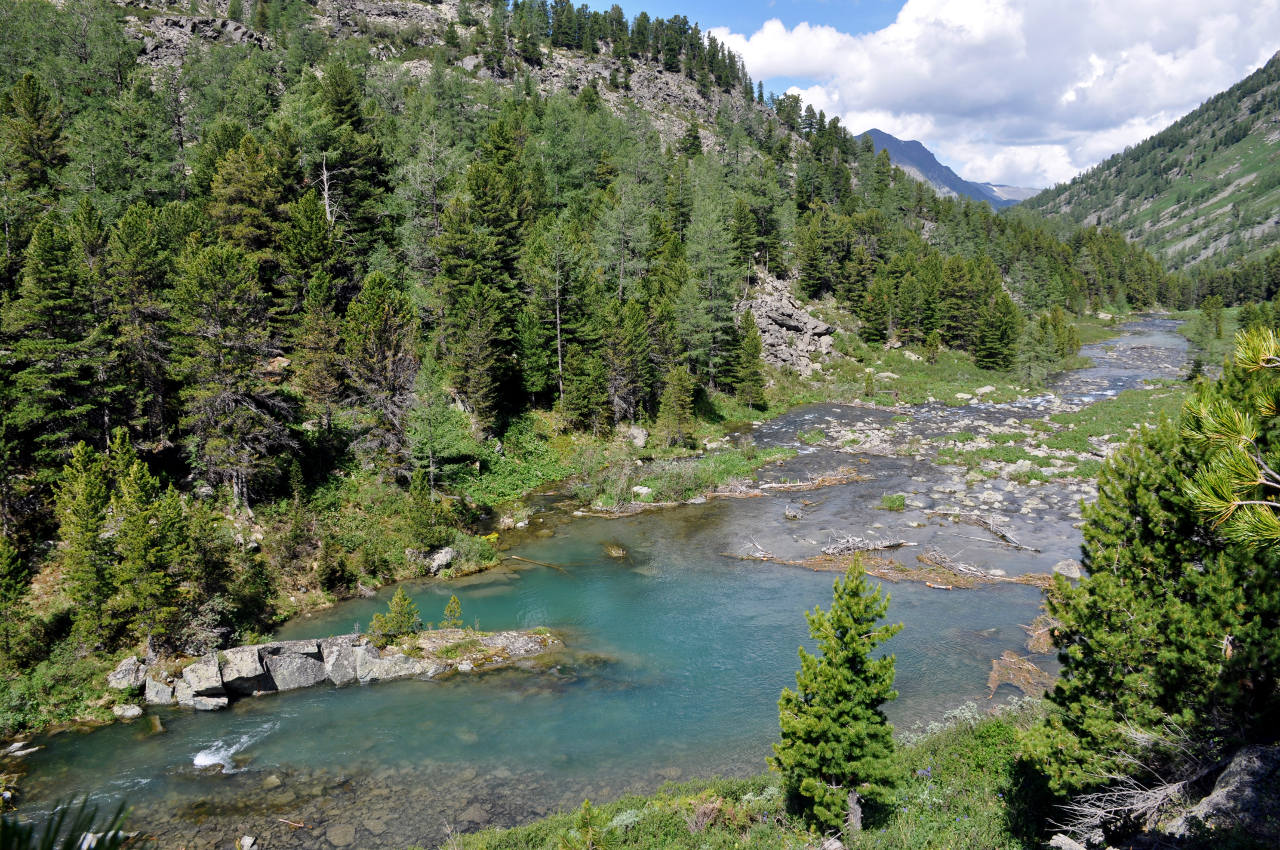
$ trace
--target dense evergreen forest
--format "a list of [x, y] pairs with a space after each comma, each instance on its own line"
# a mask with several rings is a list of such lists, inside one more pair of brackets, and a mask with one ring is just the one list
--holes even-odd
[[[417, 570], [407, 551], [454, 545], [463, 564], [493, 557], [481, 520], [491, 506], [575, 469], [564, 456], [591, 445], [606, 464], [613, 428], [643, 422], [662, 452], [688, 445], [697, 419], [764, 408], [800, 378], [761, 362], [760, 335], [743, 297], [765, 277], [793, 280], [797, 294], [842, 316], [861, 343], [959, 351], [983, 368], [1041, 375], [1078, 348], [1068, 314], [1116, 307], [1191, 306], [1198, 292], [1114, 231], [1085, 228], [1061, 241], [1032, 217], [998, 217], [984, 204], [938, 197], [827, 116], [753, 85], [738, 58], [681, 16], [663, 20], [531, 1], [460, 7], [443, 32], [333, 32], [313, 8], [296, 0], [262, 0], [226, 10], [266, 38], [191, 48], [181, 66], [141, 64], [119, 8], [102, 0], [0, 0], [0, 313], [0, 566], [3, 726], [10, 730], [74, 713], [76, 688], [116, 649], [145, 645], [152, 651], [197, 653], [252, 637], [303, 604], [304, 593], [343, 594]], [[632, 83], [646, 73], [682, 79], [707, 108], [681, 115], [684, 132], [665, 136]], [[609, 56], [623, 72], [544, 92], [531, 72], [552, 57]], [[158, 10], [130, 9], [143, 23]]]

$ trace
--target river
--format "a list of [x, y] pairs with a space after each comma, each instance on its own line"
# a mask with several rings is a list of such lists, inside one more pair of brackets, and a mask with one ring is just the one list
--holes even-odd
[[[263, 848], [436, 846], [450, 831], [522, 823], [554, 810], [654, 789], [666, 780], [761, 772], [777, 732], [776, 702], [781, 688], [794, 684], [797, 646], [808, 642], [803, 611], [829, 603], [833, 574], [737, 558], [765, 548], [780, 558], [806, 558], [838, 534], [903, 537], [973, 564], [1014, 575], [1047, 572], [1060, 559], [1079, 557], [1079, 500], [1091, 498], [1092, 485], [1056, 483], [1023, 487], [1009, 481], [967, 481], [961, 471], [916, 459], [842, 449], [845, 434], [889, 429], [897, 440], [988, 427], [1090, 403], [1152, 378], [1173, 377], [1185, 361], [1186, 343], [1166, 320], [1144, 319], [1103, 345], [1085, 347], [1095, 366], [1059, 378], [1052, 394], [1007, 405], [921, 406], [905, 421], [888, 411], [832, 405], [802, 407], [754, 429], [758, 445], [795, 445], [798, 457], [762, 471], [761, 480], [794, 480], [852, 463], [866, 479], [807, 492], [711, 501], [613, 519], [574, 517], [548, 505], [509, 551], [562, 569], [514, 563], [459, 582], [407, 583], [426, 620], [438, 619], [451, 592], [459, 595], [465, 621], [485, 629], [550, 627], [565, 638], [567, 649], [537, 669], [343, 688], [321, 688], [241, 701], [222, 713], [159, 710], [165, 732], [157, 733], [144, 721], [52, 736], [28, 762], [24, 811], [36, 817], [54, 800], [87, 793], [104, 807], [126, 799], [133, 810], [129, 825], [156, 836], [161, 847], [226, 848], [240, 835], [255, 835]], [[1013, 582], [948, 593], [900, 582], [885, 586], [892, 597], [889, 618], [906, 626], [887, 646], [896, 655], [898, 698], [887, 711], [900, 730], [918, 726], [967, 701], [988, 706], [986, 682], [992, 660], [1008, 649], [1025, 653], [1023, 625], [1037, 616], [1041, 592]], [[365, 625], [392, 593], [386, 588], [377, 598], [350, 601], [284, 626], [280, 638], [327, 636]], [[1023, 544], [1041, 551], [1017, 551], [975, 528], [927, 516], [926, 509], [975, 505], [1002, 513]], [[901, 513], [877, 509], [884, 493], [909, 493], [909, 507]], [[816, 427], [830, 438], [810, 447], [796, 436]], [[606, 543], [626, 549], [625, 559], [606, 556]], [[1002, 686], [994, 700], [1017, 693]]]

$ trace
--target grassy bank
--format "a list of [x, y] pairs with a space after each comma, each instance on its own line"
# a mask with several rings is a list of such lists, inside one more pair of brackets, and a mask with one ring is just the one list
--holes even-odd
[[[901, 780], [891, 806], [869, 818], [865, 831], [847, 846], [852, 850], [896, 850], [900, 848], [983, 848], [987, 850], [1014, 850], [1036, 844], [1028, 829], [1032, 820], [1020, 807], [1017, 777], [1020, 733], [1042, 715], [1039, 702], [1024, 701], [994, 716], [983, 716], [971, 705], [949, 715], [946, 721], [917, 736], [905, 735], [895, 757]], [[778, 775], [768, 773], [746, 780], [708, 780], [666, 785], [652, 796], [631, 796], [592, 807], [584, 823], [584, 810], [554, 815], [523, 827], [456, 836], [446, 846], [453, 850], [554, 850], [567, 847], [729, 849], [772, 850], [815, 846], [814, 836], [786, 812]], [[590, 845], [581, 840], [588, 824], [596, 831], [597, 843]]]

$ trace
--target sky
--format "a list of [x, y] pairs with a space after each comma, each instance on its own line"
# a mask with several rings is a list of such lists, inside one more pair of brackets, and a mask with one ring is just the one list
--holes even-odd
[[1051, 186], [1146, 138], [1264, 64], [1280, 47], [1280, 0], [733, 0], [660, 0], [641, 4], [653, 16], [684, 14], [743, 56], [752, 78], [764, 81], [766, 91], [793, 91], [856, 133], [875, 127], [899, 137], [918, 140], [966, 179], [1031, 187]]

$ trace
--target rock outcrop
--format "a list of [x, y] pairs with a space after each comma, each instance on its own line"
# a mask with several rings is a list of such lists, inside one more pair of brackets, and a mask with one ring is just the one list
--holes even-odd
[[797, 300], [791, 290], [789, 282], [772, 277], [761, 269], [757, 269], [761, 281], [735, 309], [740, 314], [751, 309], [762, 338], [762, 359], [771, 365], [787, 367], [806, 377], [821, 368], [816, 359], [832, 352], [834, 327], [812, 316]]
[[145, 702], [151, 705], [177, 705], [200, 710], [215, 710], [227, 707], [233, 698], [293, 690], [327, 683], [336, 686], [411, 678], [434, 678], [451, 672], [490, 669], [547, 652], [561, 645], [559, 640], [548, 634], [513, 631], [488, 633], [459, 629], [441, 629], [421, 632], [406, 645], [379, 649], [362, 636], [346, 635], [317, 640], [282, 641], [237, 647], [200, 657], [186, 666], [178, 676], [171, 676], [133, 656], [124, 659], [108, 677], [109, 686], [119, 689], [142, 688]]
[[138, 62], [155, 67], [181, 65], [193, 43], [253, 44], [263, 48], [271, 46], [269, 38], [234, 20], [222, 18], [164, 14], [148, 18], [126, 17], [126, 31], [143, 43]]
[[1212, 792], [1174, 820], [1163, 832], [1176, 838], [1188, 838], [1201, 828], [1237, 830], [1259, 841], [1259, 846], [1280, 846], [1280, 746], [1250, 746], [1239, 750], [1217, 779]]

